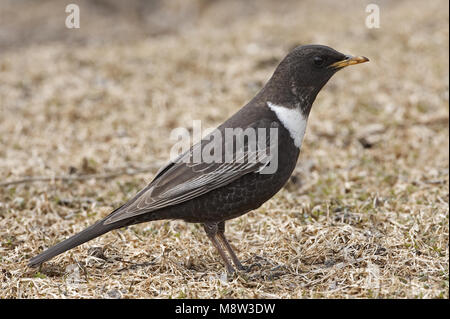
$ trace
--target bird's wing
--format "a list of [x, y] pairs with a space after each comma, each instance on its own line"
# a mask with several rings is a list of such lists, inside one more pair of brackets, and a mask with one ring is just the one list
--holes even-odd
[[[202, 195], [215, 189], [226, 185], [246, 174], [253, 172], [260, 172], [268, 165], [276, 151], [278, 144], [277, 138], [270, 134], [270, 128], [278, 128], [278, 123], [267, 120], [261, 120], [249, 127], [256, 131], [256, 143], [248, 143], [249, 139], [246, 130], [234, 131], [235, 139], [224, 138], [223, 130], [221, 139], [212, 137], [217, 130], [198, 143], [191, 147], [189, 151], [181, 155], [175, 160], [162, 168], [151, 183], [128, 202], [110, 214], [105, 220], [105, 225], [134, 217], [166, 207], [176, 205]], [[222, 149], [220, 161], [206, 162], [202, 156], [199, 162], [195, 160], [202, 151], [204, 154], [209, 144], [208, 151], [218, 144]], [[239, 145], [235, 142], [239, 139], [244, 142]], [[264, 127], [265, 132], [262, 136], [262, 131], [257, 130]], [[229, 158], [225, 158], [227, 151]], [[234, 156], [229, 156], [231, 151]]]

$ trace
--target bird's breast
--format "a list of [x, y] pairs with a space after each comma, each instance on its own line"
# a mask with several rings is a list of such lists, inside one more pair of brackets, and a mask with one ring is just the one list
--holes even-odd
[[294, 145], [298, 148], [300, 148], [302, 144], [303, 138], [305, 134], [307, 123], [307, 118], [304, 116], [299, 107], [291, 108], [280, 105], [274, 104], [269, 101], [267, 104], [270, 109], [275, 113], [278, 119], [284, 127], [288, 130], [290, 137], [293, 141]]

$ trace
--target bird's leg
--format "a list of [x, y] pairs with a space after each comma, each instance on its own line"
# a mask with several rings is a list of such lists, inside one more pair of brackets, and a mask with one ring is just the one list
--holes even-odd
[[203, 225], [206, 233], [208, 237], [216, 248], [225, 263], [228, 273], [232, 274], [236, 272], [235, 271], [233, 267], [227, 257], [223, 249], [217, 239], [218, 229], [218, 224], [216, 223], [204, 223]]
[[246, 267], [243, 266], [234, 252], [231, 246], [227, 240], [224, 234], [225, 228], [225, 222], [223, 221], [219, 223], [218, 224], [218, 231], [217, 233], [218, 237], [230, 255], [235, 266], [240, 270], [246, 270]]

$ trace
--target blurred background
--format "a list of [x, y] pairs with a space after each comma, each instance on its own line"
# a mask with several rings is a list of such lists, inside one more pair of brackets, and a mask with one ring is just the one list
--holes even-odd
[[[222, 267], [200, 228], [180, 222], [157, 222], [107, 234], [93, 242], [103, 247], [106, 256], [119, 255], [136, 263], [156, 259], [154, 264], [119, 273], [121, 262], [105, 264], [86, 263], [92, 280], [88, 285], [65, 289], [66, 297], [116, 296], [169, 297], [277, 297], [288, 298], [311, 297], [448, 297], [448, 202], [449, 120], [448, 91], [449, 30], [448, 1], [369, 1], [169, 0], [98, 0], [69, 2], [54, 0], [0, 0], [0, 227], [2, 271], [0, 297], [62, 296], [55, 284], [64, 284], [65, 266], [86, 257], [86, 249], [78, 248], [58, 258], [39, 274], [24, 267], [28, 258], [109, 213], [148, 183], [161, 165], [167, 161], [172, 144], [169, 133], [176, 127], [192, 128], [192, 120], [202, 120], [203, 129], [217, 126], [251, 99], [270, 77], [278, 62], [296, 45], [313, 43], [328, 45], [343, 53], [368, 56], [371, 62], [339, 71], [320, 93], [313, 108], [298, 165], [286, 188], [260, 209], [227, 224], [230, 239], [244, 261], [263, 255], [262, 268], [251, 275], [258, 287], [240, 282], [214, 284], [210, 279]], [[67, 29], [65, 7], [72, 2], [80, 7], [80, 29]], [[367, 27], [367, 5], [376, 4], [379, 9], [379, 28]], [[138, 238], [152, 238], [143, 245]]]
[[[63, 2], [56, 0], [1, 0], [2, 9], [0, 15], [2, 23], [2, 30], [0, 34], [0, 44], [3, 49], [14, 48], [46, 43], [61, 42], [65, 44], [84, 45], [115, 42], [124, 43], [171, 34], [177, 34], [190, 30], [208, 27], [210, 32], [227, 27], [240, 21], [246, 23], [265, 18], [268, 24], [275, 23], [272, 18], [280, 18], [276, 25], [293, 23], [297, 19], [307, 19], [308, 13], [315, 12], [318, 7], [324, 16], [318, 23], [325, 21], [328, 13], [333, 12], [341, 16], [350, 7], [358, 6], [359, 10], [350, 10], [364, 21], [366, 5], [370, 3], [354, 1], [343, 4], [337, 4], [332, 1], [323, 1], [319, 4], [315, 5], [306, 1], [287, 0], [281, 2], [266, 0], [257, 1], [221, 0], [191, 0], [187, 1], [177, 0], [164, 1], [160, 0], [132, 0], [128, 1], [112, 0], [93, 0], [70, 2]], [[65, 6], [71, 3], [77, 4], [81, 9], [81, 29], [74, 32], [63, 27], [66, 16], [64, 12]], [[378, 2], [387, 5], [389, 1]]]

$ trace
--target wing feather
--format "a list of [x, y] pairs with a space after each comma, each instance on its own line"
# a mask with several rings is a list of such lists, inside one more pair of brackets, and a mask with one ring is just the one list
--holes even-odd
[[[258, 146], [256, 150], [249, 149], [247, 142], [240, 149], [241, 156], [237, 159], [233, 157], [233, 161], [221, 163], [214, 162], [210, 163], [201, 162], [195, 163], [185, 160], [193, 158], [194, 149], [197, 147], [204, 147], [206, 138], [202, 142], [195, 145], [187, 152], [178, 157], [175, 161], [170, 163], [161, 169], [155, 178], [150, 184], [127, 203], [112, 213], [105, 219], [105, 224], [113, 223], [119, 221], [135, 217], [141, 214], [148, 213], [169, 206], [176, 205], [202, 195], [212, 190], [226, 185], [246, 174], [254, 172], [259, 172], [271, 159], [273, 147], [276, 147], [275, 142], [270, 139], [270, 135], [266, 133], [266, 141], [264, 147]], [[256, 123], [259, 127], [263, 126], [269, 128], [275, 124], [272, 121], [267, 123]], [[227, 150], [225, 142], [221, 142], [222, 150]]]

